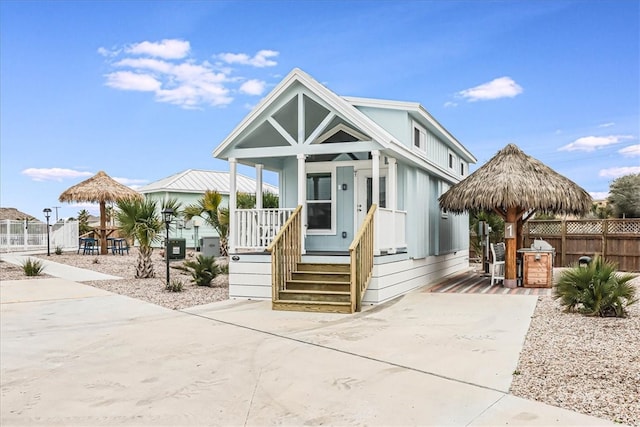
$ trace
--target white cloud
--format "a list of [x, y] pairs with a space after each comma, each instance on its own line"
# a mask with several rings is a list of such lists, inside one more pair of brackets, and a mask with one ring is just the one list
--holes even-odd
[[619, 153], [626, 157], [633, 157], [640, 156], [640, 144], [635, 144], [637, 145], [632, 145], [621, 149], [617, 152]]
[[444, 107], [447, 108], [452, 108], [457, 106], [458, 105], [457, 103], [452, 101], [447, 101], [449, 102], [445, 102]]
[[265, 67], [269, 67], [277, 65], [276, 61], [270, 59], [278, 56], [279, 52], [271, 50], [260, 50], [255, 56], [251, 57], [247, 54], [243, 53], [223, 53], [216, 56], [218, 58], [227, 63], [232, 64], [248, 65], [261, 68]]
[[472, 102], [480, 100], [490, 100], [508, 97], [509, 98], [515, 97], [523, 92], [523, 88], [510, 78], [511, 77], [503, 77], [497, 78], [489, 82], [458, 92], [458, 95]]
[[124, 185], [132, 187], [135, 185], [142, 184], [146, 184], [149, 180], [141, 179], [135, 179], [120, 177], [113, 177], [114, 180]]
[[27, 176], [36, 181], [62, 181], [63, 179], [76, 178], [89, 177], [93, 175], [91, 172], [81, 171], [63, 168], [27, 168], [20, 173]]
[[144, 91], [156, 91], [160, 89], [161, 83], [151, 75], [134, 73], [129, 71], [120, 71], [112, 73], [106, 75], [107, 80], [106, 85], [110, 87], [123, 90]]
[[595, 150], [609, 145], [616, 144], [624, 140], [633, 139], [633, 136], [627, 135], [610, 135], [608, 136], [590, 136], [578, 138], [577, 140], [558, 149], [560, 151], [584, 151], [591, 152]]
[[167, 59], [180, 59], [186, 57], [190, 50], [190, 43], [186, 41], [174, 39], [165, 39], [160, 42], [152, 42], [146, 41], [128, 46], [125, 52], [136, 55], [145, 55]]
[[618, 177], [631, 174], [636, 174], [640, 173], [640, 166], [632, 166], [630, 167], [616, 167], [600, 170], [599, 176], [604, 177], [618, 178]]
[[597, 127], [601, 128], [605, 128], [614, 126], [616, 124], [613, 122], [609, 122], [601, 124]]
[[251, 95], [261, 95], [265, 88], [266, 83], [263, 81], [255, 79], [252, 79], [245, 82], [240, 86], [239, 91], [246, 94]]
[[609, 193], [607, 192], [589, 192], [593, 200], [602, 200], [606, 199], [609, 195]]
[[[109, 58], [108, 64], [113, 70], [105, 75], [106, 85], [112, 88], [122, 90], [154, 92], [156, 101], [174, 104], [186, 109], [196, 109], [204, 105], [223, 106], [233, 103], [232, 90], [251, 95], [262, 95], [267, 83], [258, 79], [250, 79], [240, 76], [232, 76], [233, 69], [220, 62], [212, 64], [207, 61], [198, 62], [193, 58], [185, 58], [190, 50], [189, 41], [167, 39], [160, 42], [144, 42], [131, 45], [122, 50], [99, 48], [98, 53]], [[260, 67], [277, 65], [271, 58], [278, 56], [278, 51], [262, 50], [252, 57], [245, 54], [222, 54], [213, 56], [224, 57], [230, 63], [240, 63]], [[113, 58], [114, 55], [121, 58]]]

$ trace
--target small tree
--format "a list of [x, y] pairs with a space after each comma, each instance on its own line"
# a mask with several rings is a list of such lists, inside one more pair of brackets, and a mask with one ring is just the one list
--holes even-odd
[[609, 193], [608, 201], [616, 217], [636, 218], [640, 218], [640, 173], [622, 176], [616, 179], [611, 183]]
[[90, 214], [89, 213], [86, 209], [83, 209], [78, 212], [78, 218], [79, 235], [83, 235], [91, 231], [92, 229], [89, 225], [88, 223]]
[[200, 217], [216, 230], [220, 238], [220, 248], [222, 256], [227, 256], [228, 252], [229, 212], [227, 208], [221, 208], [220, 205], [222, 201], [222, 195], [216, 191], [207, 190], [203, 196], [194, 204], [184, 208], [183, 213], [186, 220], [191, 220], [195, 215]]
[[153, 252], [152, 244], [160, 238], [164, 226], [156, 211], [156, 202], [149, 199], [141, 200], [122, 200], [117, 203], [118, 211], [116, 216], [119, 226], [119, 230], [126, 238], [138, 240], [139, 246], [139, 252], [135, 278], [150, 278], [155, 277], [152, 259], [151, 257]]

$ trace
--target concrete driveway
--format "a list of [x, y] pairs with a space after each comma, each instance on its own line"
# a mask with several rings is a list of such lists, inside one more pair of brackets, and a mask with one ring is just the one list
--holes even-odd
[[1, 320], [1, 414], [0, 425], [274, 425], [607, 425], [606, 421], [507, 395], [508, 387], [537, 297], [525, 296], [412, 293], [384, 305], [369, 308], [354, 316], [270, 311], [269, 301], [226, 301], [179, 312], [62, 279], [5, 281], [0, 284]]

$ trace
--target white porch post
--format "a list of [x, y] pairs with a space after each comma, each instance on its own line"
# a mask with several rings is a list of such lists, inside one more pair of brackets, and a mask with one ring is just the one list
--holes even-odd
[[396, 235], [396, 220], [397, 198], [397, 164], [395, 158], [388, 158], [388, 187], [387, 198], [388, 204], [387, 208], [391, 209], [392, 215], [390, 227], [394, 237], [392, 241], [393, 245], [388, 251], [388, 253], [396, 253], [396, 248], [398, 239]]
[[262, 209], [263, 207], [263, 164], [256, 164], [255, 169], [256, 167], [256, 209]]
[[[380, 169], [380, 154], [379, 150], [374, 150], [371, 152], [372, 156], [372, 203], [377, 205], [378, 210], [380, 207], [379, 193]], [[379, 216], [376, 211], [376, 214], [374, 220], [374, 255], [379, 255], [380, 253], [379, 240]]]
[[302, 246], [301, 251], [302, 255], [306, 253], [306, 247], [305, 243], [306, 235], [306, 225], [307, 220], [306, 207], [306, 182], [305, 159], [306, 156], [303, 154], [297, 154], [298, 170], [298, 205], [302, 205], [301, 216], [302, 214], [301, 228]]
[[234, 158], [229, 158], [230, 171], [229, 200], [229, 225], [228, 248], [228, 253], [230, 254], [235, 253], [236, 237], [236, 217], [235, 215], [237, 203], [236, 198], [237, 200], [237, 160]]

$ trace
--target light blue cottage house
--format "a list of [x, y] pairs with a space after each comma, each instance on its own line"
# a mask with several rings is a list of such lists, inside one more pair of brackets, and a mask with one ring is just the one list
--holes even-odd
[[[215, 149], [213, 156], [230, 161], [230, 298], [272, 299], [274, 309], [310, 311], [354, 312], [363, 304], [378, 304], [445, 276], [468, 268], [468, 217], [441, 211], [437, 199], [451, 186], [465, 177], [476, 158], [418, 103], [339, 96], [299, 69], [293, 69]], [[268, 211], [263, 209], [239, 210], [234, 208], [238, 163], [255, 167], [258, 182], [265, 168], [279, 175], [280, 209]]]
[[[162, 203], [171, 199], [176, 199], [184, 207], [197, 203], [207, 190], [216, 191], [222, 195], [221, 207], [228, 207], [230, 178], [228, 171], [219, 171], [192, 169], [188, 169], [150, 183], [138, 189], [146, 198], [157, 202], [158, 215], [160, 212]], [[199, 217], [194, 217], [191, 221], [185, 221], [179, 218], [176, 222], [176, 226], [171, 228], [170, 238], [185, 238], [186, 247], [193, 248], [200, 246], [199, 238], [214, 236], [218, 236], [216, 230]], [[261, 186], [263, 191], [278, 194], [278, 188], [268, 183], [257, 182], [252, 178], [237, 174], [236, 179], [236, 191], [252, 194], [257, 193], [256, 186]], [[164, 242], [157, 242], [158, 247]]]

